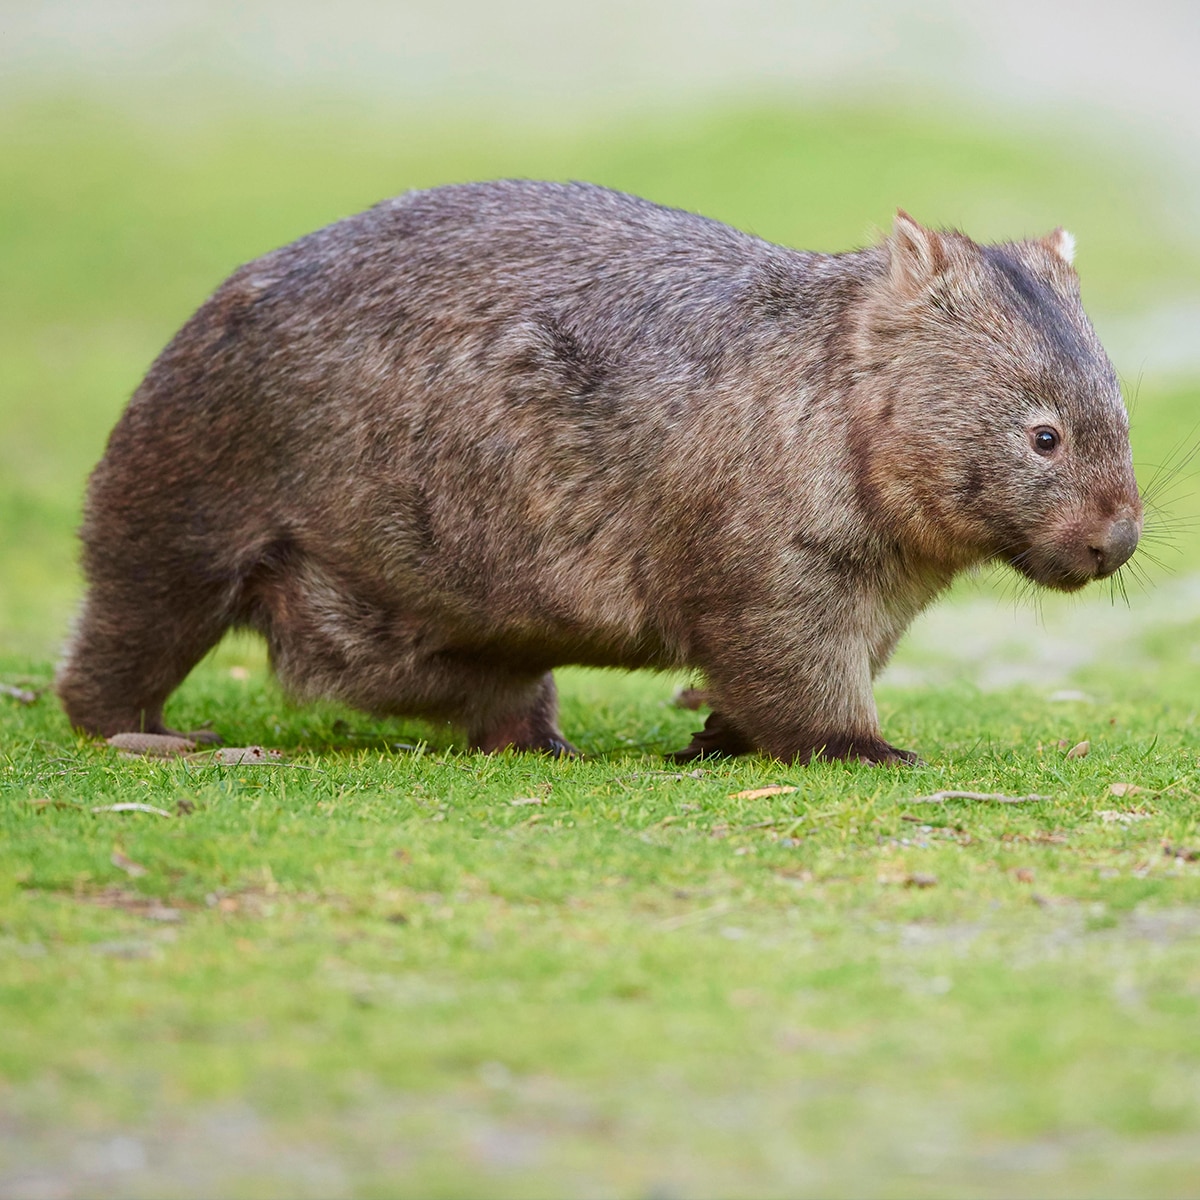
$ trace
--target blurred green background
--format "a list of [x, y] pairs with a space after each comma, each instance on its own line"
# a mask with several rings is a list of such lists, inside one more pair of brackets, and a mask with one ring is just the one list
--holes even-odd
[[[73, 536], [85, 480], [122, 405], [155, 355], [194, 308], [235, 265], [393, 193], [448, 181], [504, 176], [588, 179], [708, 214], [788, 245], [834, 250], [859, 245], [886, 229], [896, 206], [985, 240], [1037, 234], [1063, 224], [1076, 234], [1085, 301], [1111, 351], [1134, 409], [1134, 448], [1144, 482], [1194, 434], [1200, 265], [1196, 188], [1186, 82], [1168, 70], [1195, 31], [1184, 10], [1162, 5], [1134, 25], [1113, 6], [1082, 40], [1060, 5], [1039, 11], [1039, 38], [1018, 37], [1022, 5], [1006, 26], [975, 6], [802, 5], [784, 10], [662, 7], [635, 14], [617, 4], [549, 10], [533, 5], [384, 6], [361, 2], [345, 7], [199, 4], [169, 11], [112, 2], [3, 7], [0, 98], [0, 649], [35, 659], [56, 651], [79, 591]], [[1190, 522], [1197, 510], [1185, 469], [1167, 493], [1168, 521], [1140, 563], [1155, 581], [1170, 583], [1151, 619], [1188, 619], [1191, 591], [1177, 584], [1200, 553]], [[1099, 595], [1043, 608], [1043, 619], [1067, 645], [1079, 610], [1107, 602]], [[935, 612], [920, 656], [901, 652], [911, 681], [945, 641]], [[1004, 604], [977, 609], [982, 626], [1016, 629]], [[1040, 65], [1049, 48], [1070, 35], [1052, 72]], [[1114, 79], [1105, 56], [1125, 50], [1125, 71]], [[1118, 640], [1133, 635], [1117, 616]]]

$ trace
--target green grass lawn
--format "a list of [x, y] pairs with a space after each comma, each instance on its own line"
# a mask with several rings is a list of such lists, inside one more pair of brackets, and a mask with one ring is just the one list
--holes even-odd
[[[683, 744], [698, 718], [669, 704], [678, 679], [573, 670], [560, 673], [564, 731], [585, 753], [578, 761], [467, 755], [451, 730], [287, 703], [254, 641], [230, 639], [194, 673], [167, 710], [179, 728], [212, 721], [233, 745], [264, 744], [285, 757], [261, 767], [127, 758], [71, 734], [46, 685], [78, 591], [72, 536], [84, 480], [129, 392], [174, 329], [236, 263], [408, 186], [503, 174], [591, 179], [703, 211], [781, 241], [828, 249], [860, 243], [901, 204], [922, 219], [993, 238], [1072, 228], [1089, 305], [1118, 315], [1185, 292], [1199, 264], [1172, 228], [1168, 191], [1150, 169], [887, 111], [750, 109], [569, 133], [430, 123], [331, 105], [291, 114], [248, 102], [236, 119], [159, 106], [144, 116], [61, 95], [8, 102], [0, 126], [0, 682], [37, 692], [34, 704], [0, 698], [0, 1196], [966, 1196], [1195, 1195], [1200, 1143], [1200, 784], [1194, 684], [1200, 621], [1187, 587], [1200, 558], [1190, 466], [1173, 484], [1160, 567], [1127, 609], [1086, 601], [1017, 608], [1014, 637], [1036, 647], [1084, 626], [1095, 651], [1047, 682], [986, 689], [950, 645], [935, 688], [917, 677], [939, 655], [937, 633], [1005, 611], [987, 579], [948, 601], [961, 624], [924, 626], [879, 692], [885, 734], [929, 763], [905, 772], [828, 763], [800, 769], [756, 757], [675, 771], [660, 754]], [[1147, 377], [1137, 390], [1134, 450], [1147, 478], [1195, 435], [1196, 385]], [[947, 789], [1043, 797], [1018, 804], [916, 798]], [[773, 785], [795, 789], [750, 799], [737, 794]], [[164, 812], [96, 811], [129, 802]]]

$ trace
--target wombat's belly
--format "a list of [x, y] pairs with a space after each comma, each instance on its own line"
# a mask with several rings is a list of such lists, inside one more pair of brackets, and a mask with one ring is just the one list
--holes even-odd
[[443, 705], [445, 688], [428, 702], [413, 701], [421, 681], [446, 675], [533, 678], [563, 664], [626, 667], [668, 667], [681, 662], [680, 647], [667, 644], [647, 607], [623, 602], [603, 606], [605, 594], [582, 571], [563, 571], [557, 587], [538, 587], [550, 571], [546, 564], [528, 564], [526, 577], [475, 570], [458, 558], [429, 555], [419, 569], [402, 577], [370, 569], [381, 560], [362, 552], [364, 547], [336, 541], [337, 553], [310, 529], [308, 542], [276, 543], [261, 565], [247, 575], [240, 598], [238, 623], [255, 628], [267, 638], [273, 663], [285, 686], [300, 697], [333, 696], [371, 711], [414, 711], [437, 715], [462, 707], [458, 702]]

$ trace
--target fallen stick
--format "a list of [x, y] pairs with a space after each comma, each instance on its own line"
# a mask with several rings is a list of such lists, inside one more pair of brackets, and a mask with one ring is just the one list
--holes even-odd
[[1037, 794], [1031, 794], [1023, 796], [1010, 796], [998, 793], [983, 793], [967, 791], [940, 791], [927, 796], [914, 797], [905, 799], [900, 803], [928, 803], [939, 804], [956, 799], [984, 801], [1007, 804], [1015, 804], [1043, 800], [1050, 800], [1054, 797]]
[[167, 818], [172, 818], [173, 814], [165, 810], [147, 804], [132, 802], [126, 802], [103, 806], [91, 807], [91, 813], [112, 812], [143, 812]]

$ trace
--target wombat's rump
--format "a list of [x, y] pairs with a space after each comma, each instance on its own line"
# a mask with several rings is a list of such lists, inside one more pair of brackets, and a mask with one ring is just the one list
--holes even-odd
[[283, 684], [298, 697], [332, 696], [372, 712], [418, 715], [461, 723], [474, 747], [563, 751], [551, 668], [564, 663], [698, 669], [715, 711], [685, 754], [762, 750], [787, 759], [823, 754], [888, 762], [904, 756], [880, 737], [870, 682], [915, 614], [967, 565], [1004, 559], [1039, 583], [1069, 589], [1114, 572], [1135, 548], [1141, 519], [1122, 402], [1112, 370], [1080, 306], [1067, 234], [994, 246], [924, 229], [901, 213], [883, 245], [840, 255], [794, 252], [696, 216], [588, 185], [501, 181], [404, 195], [243, 266], [203, 305], [158, 359], [121, 418], [91, 479], [82, 534], [89, 590], [57, 684], [72, 723], [91, 732], [162, 731], [163, 702], [228, 627], [259, 629]]

